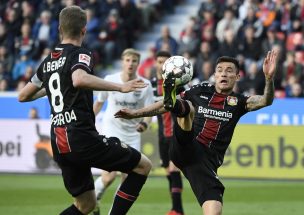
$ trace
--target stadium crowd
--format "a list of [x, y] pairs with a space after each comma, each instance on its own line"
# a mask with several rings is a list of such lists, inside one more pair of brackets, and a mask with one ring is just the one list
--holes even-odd
[[[170, 33], [170, 26], [164, 25], [154, 46], [149, 48], [149, 57], [143, 60], [138, 73], [148, 78], [153, 78], [155, 71], [153, 67], [155, 54], [160, 50], [168, 50], [174, 55], [178, 54], [187, 57], [194, 63], [194, 77], [192, 84], [207, 80], [213, 81], [212, 73], [216, 58], [223, 55], [235, 57], [239, 60], [241, 67], [241, 78], [235, 90], [250, 95], [263, 93], [264, 79], [262, 68], [262, 60], [269, 49], [279, 50], [279, 68], [275, 80], [276, 97], [304, 97], [304, 0], [202, 0], [195, 16], [190, 17], [189, 21], [180, 34], [179, 38], [174, 38]], [[163, 15], [175, 12], [174, 7], [185, 0], [60, 0], [11, 0], [0, 3], [0, 91], [19, 91], [35, 72], [37, 66], [59, 40], [57, 31], [58, 25], [57, 15], [62, 8], [68, 5], [76, 4], [86, 9], [88, 18], [87, 33], [84, 43], [94, 54], [97, 71], [109, 67], [125, 48], [132, 47], [142, 32], [149, 31], [154, 23], [160, 20]]]

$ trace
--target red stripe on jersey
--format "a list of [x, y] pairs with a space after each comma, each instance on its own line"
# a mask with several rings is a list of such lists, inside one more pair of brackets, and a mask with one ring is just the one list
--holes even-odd
[[163, 128], [163, 133], [165, 137], [169, 137], [173, 136], [173, 123], [172, 116], [170, 112], [166, 112], [162, 114]]
[[71, 148], [70, 147], [66, 130], [66, 127], [57, 127], [53, 129], [55, 130], [54, 131], [56, 136], [56, 143], [59, 153], [66, 153], [71, 152]]
[[52, 59], [56, 59], [60, 57], [62, 53], [62, 51], [58, 52], [51, 52], [51, 57]]
[[157, 81], [157, 94], [158, 96], [162, 96], [163, 94], [163, 89], [162, 84], [163, 86], [163, 80], [161, 79]]
[[[220, 128], [221, 122], [214, 120], [210, 119], [206, 119], [204, 126], [202, 130], [198, 135], [196, 139], [201, 143], [209, 146], [210, 143], [214, 140], [215, 140], [218, 134]], [[224, 107], [226, 96], [222, 96], [218, 94], [214, 93], [213, 96], [209, 102], [209, 105], [207, 106], [219, 109], [224, 109]]]
[[119, 190], [118, 190], [116, 194], [118, 196], [129, 201], [135, 201], [137, 197], [130, 195]]

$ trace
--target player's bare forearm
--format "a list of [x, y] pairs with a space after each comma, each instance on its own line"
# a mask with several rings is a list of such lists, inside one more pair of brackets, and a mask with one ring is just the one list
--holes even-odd
[[262, 95], [255, 95], [248, 98], [247, 103], [247, 109], [250, 111], [257, 110], [266, 106], [268, 106], [272, 104], [274, 97], [274, 86], [273, 79], [266, 79], [265, 89], [264, 90], [264, 94]]
[[136, 116], [139, 117], [149, 117], [153, 116], [167, 112], [163, 106], [163, 102], [162, 100], [143, 108], [136, 111]]
[[46, 95], [46, 91], [45, 88], [39, 88], [35, 85], [30, 82], [19, 92], [18, 99], [21, 102], [27, 102], [35, 100], [42, 97]]
[[163, 102], [162, 100], [160, 101], [145, 107], [137, 110], [123, 109], [114, 114], [115, 118], [122, 118], [129, 119], [145, 117], [149, 117], [153, 116], [167, 112], [164, 108], [163, 106]]

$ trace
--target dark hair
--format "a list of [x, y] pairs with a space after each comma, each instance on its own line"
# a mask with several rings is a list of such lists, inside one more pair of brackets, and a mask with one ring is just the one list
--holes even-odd
[[237, 59], [233, 57], [225, 56], [221, 56], [223, 57], [220, 57], [217, 59], [216, 64], [217, 65], [222, 62], [230, 62], [234, 64], [237, 70], [238, 73], [239, 69], [239, 63]]
[[166, 57], [170, 58], [171, 56], [170, 52], [166, 51], [158, 51], [155, 57], [155, 58], [162, 57]]
[[62, 32], [64, 36], [71, 38], [78, 38], [80, 35], [81, 30], [86, 26], [87, 19], [86, 14], [84, 10], [77, 6], [73, 5], [62, 9], [59, 15], [59, 25]]

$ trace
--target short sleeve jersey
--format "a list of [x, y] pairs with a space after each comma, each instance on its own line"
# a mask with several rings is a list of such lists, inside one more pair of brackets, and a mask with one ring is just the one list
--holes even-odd
[[79, 68], [90, 74], [93, 74], [93, 67], [91, 53], [84, 48], [70, 44], [60, 44], [50, 53], [40, 65], [36, 73], [30, 81], [39, 87], [44, 87], [46, 91], [51, 108], [51, 116], [52, 126], [55, 127], [67, 126], [78, 127], [85, 129], [95, 129], [95, 118], [92, 107], [93, 105], [93, 94], [92, 90], [74, 88], [72, 78], [72, 73]]
[[[107, 99], [108, 104], [102, 119], [101, 131], [104, 135], [109, 136], [115, 136], [119, 138], [123, 141], [127, 143], [131, 143], [134, 138], [140, 138], [140, 133], [136, 131], [137, 124], [142, 120], [141, 118], [133, 119], [129, 120], [120, 118], [114, 118], [114, 114], [121, 109], [126, 108], [136, 110], [134, 109], [139, 109], [154, 103], [153, 96], [153, 92], [152, 87], [150, 81], [144, 78], [140, 77], [148, 86], [139, 90], [133, 92], [125, 93], [110, 91], [100, 91], [98, 95], [97, 100], [104, 103]], [[123, 84], [121, 77], [120, 78], [121, 73], [114, 73], [116, 74], [109, 75], [105, 77], [105, 80], [117, 83]]]
[[193, 125], [194, 132], [196, 141], [199, 143], [204, 145], [215, 151], [218, 155], [221, 162], [223, 161], [224, 154], [230, 143], [232, 138], [235, 127], [241, 116], [248, 112], [246, 108], [246, 103], [247, 97], [240, 94], [232, 93], [229, 95], [220, 94], [215, 91], [215, 87], [208, 83], [204, 82], [181, 93], [181, 98], [191, 101], [195, 109], [195, 113]]

